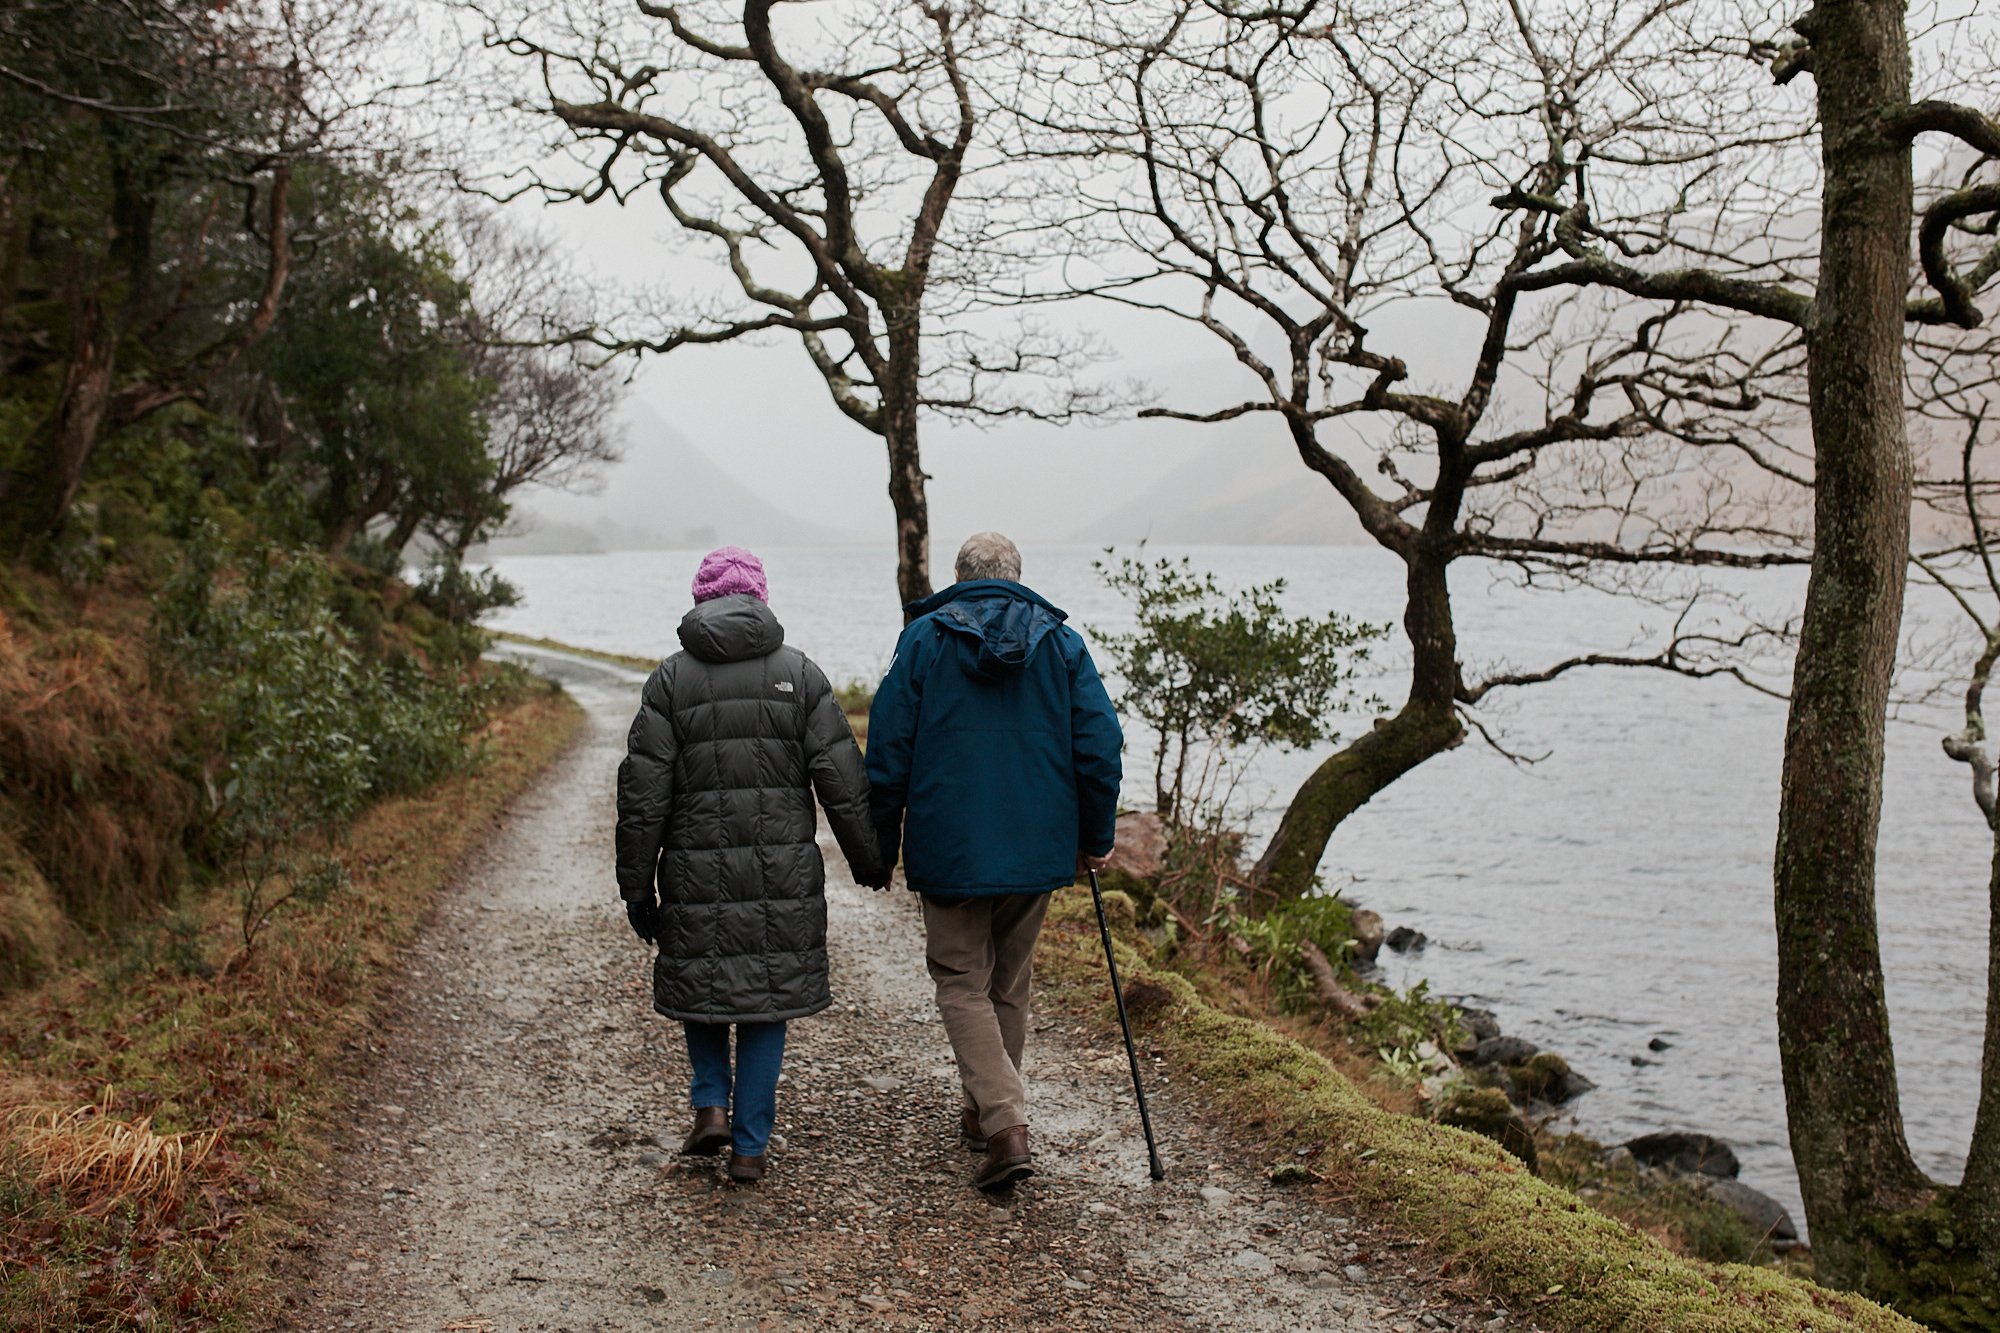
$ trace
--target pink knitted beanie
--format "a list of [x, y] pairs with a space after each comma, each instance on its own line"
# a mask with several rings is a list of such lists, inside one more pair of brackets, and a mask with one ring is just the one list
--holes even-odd
[[692, 590], [694, 601], [698, 603], [725, 596], [747, 594], [768, 603], [768, 594], [765, 570], [760, 560], [748, 550], [732, 545], [711, 551], [702, 561], [693, 581]]

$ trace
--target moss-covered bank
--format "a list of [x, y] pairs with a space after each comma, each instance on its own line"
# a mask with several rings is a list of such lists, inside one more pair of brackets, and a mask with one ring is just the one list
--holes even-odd
[[[1433, 1249], [1442, 1264], [1474, 1272], [1499, 1297], [1546, 1328], [1573, 1333], [1887, 1333], [1922, 1333], [1918, 1325], [1867, 1300], [1827, 1290], [1775, 1270], [1689, 1260], [1534, 1176], [1497, 1144], [1471, 1133], [1385, 1110], [1363, 1093], [1325, 1057], [1264, 1025], [1208, 1004], [1189, 981], [1153, 964], [1143, 945], [1119, 942], [1133, 1021], [1179, 1076], [1231, 1112], [1255, 1123], [1291, 1156], [1300, 1150], [1344, 1198], [1360, 1197]], [[1041, 950], [1042, 976], [1068, 1004], [1108, 1006], [1101, 951], [1087, 894], [1067, 893], [1059, 897]], [[1131, 903], [1114, 894], [1113, 916], [1132, 921]]]

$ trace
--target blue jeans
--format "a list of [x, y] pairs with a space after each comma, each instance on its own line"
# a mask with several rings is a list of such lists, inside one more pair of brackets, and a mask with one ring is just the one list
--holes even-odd
[[740, 1155], [752, 1157], [765, 1155], [775, 1118], [777, 1089], [785, 1042], [785, 1022], [737, 1023], [733, 1097], [729, 1024], [683, 1023], [692, 1071], [690, 1103], [693, 1108], [714, 1107], [732, 1109], [732, 1149]]

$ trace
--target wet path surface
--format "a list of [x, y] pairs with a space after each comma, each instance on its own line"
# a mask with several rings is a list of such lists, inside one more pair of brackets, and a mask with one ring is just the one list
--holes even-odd
[[829, 857], [834, 1009], [793, 1025], [770, 1177], [755, 1189], [723, 1184], [713, 1160], [681, 1159], [675, 1151], [686, 1126], [686, 1062], [678, 1027], [650, 1012], [648, 955], [626, 928], [610, 874], [612, 783], [640, 677], [618, 669], [536, 654], [589, 711], [587, 732], [463, 868], [420, 943], [407, 954], [402, 994], [377, 1036], [375, 1062], [321, 1192], [325, 1199], [280, 1327], [303, 1330], [543, 1330], [872, 1328], [1349, 1330], [1502, 1329], [1511, 1321], [1419, 1275], [1418, 1252], [1301, 1194], [1269, 1185], [1263, 1160], [1178, 1096], [1169, 1069], [1152, 1093], [1170, 1178], [1151, 1184], [1118, 1039], [1066, 1015], [1037, 1013], [1029, 1048], [1036, 1176], [995, 1202], [969, 1188], [975, 1158], [956, 1143], [956, 1077], [922, 964], [920, 920], [907, 893], [860, 890]]

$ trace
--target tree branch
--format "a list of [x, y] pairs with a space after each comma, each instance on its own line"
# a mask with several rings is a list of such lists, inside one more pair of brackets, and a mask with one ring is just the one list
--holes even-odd
[[1507, 276], [1502, 284], [1518, 291], [1546, 290], [1566, 286], [1597, 286], [1614, 288], [1645, 299], [1702, 303], [1751, 314], [1800, 327], [1807, 327], [1812, 319], [1813, 299], [1780, 284], [1732, 278], [1701, 269], [1691, 268], [1649, 272], [1594, 254], [1564, 263]]
[[2000, 211], [2000, 183], [1958, 189], [1931, 202], [1925, 210], [1919, 230], [1919, 253], [1925, 276], [1939, 295], [1935, 299], [1909, 302], [1906, 318], [1923, 323], [1948, 323], [1964, 329], [1979, 328], [1984, 316], [1974, 301], [1978, 289], [2000, 269], [2000, 246], [1996, 246], [1964, 277], [1955, 271], [1944, 249], [1948, 230], [1963, 218]]
[[1495, 689], [1546, 683], [1579, 668], [1595, 667], [1660, 670], [1695, 679], [1730, 677], [1759, 693], [1782, 700], [1790, 696], [1751, 677], [1739, 664], [1688, 659], [1683, 653], [1686, 646], [1695, 645], [1708, 650], [1737, 650], [1761, 638], [1770, 637], [1770, 632], [1759, 627], [1732, 638], [1706, 635], [1676, 635], [1659, 653], [1649, 656], [1594, 653], [1571, 657], [1538, 671], [1494, 674], [1473, 685], [1461, 684], [1455, 695], [1459, 704], [1474, 705]]
[[1894, 141], [1908, 144], [1924, 132], [1948, 133], [1988, 157], [2000, 157], [2000, 121], [1968, 106], [1939, 100], [1927, 100], [1913, 104], [1885, 120], [1884, 133]]

